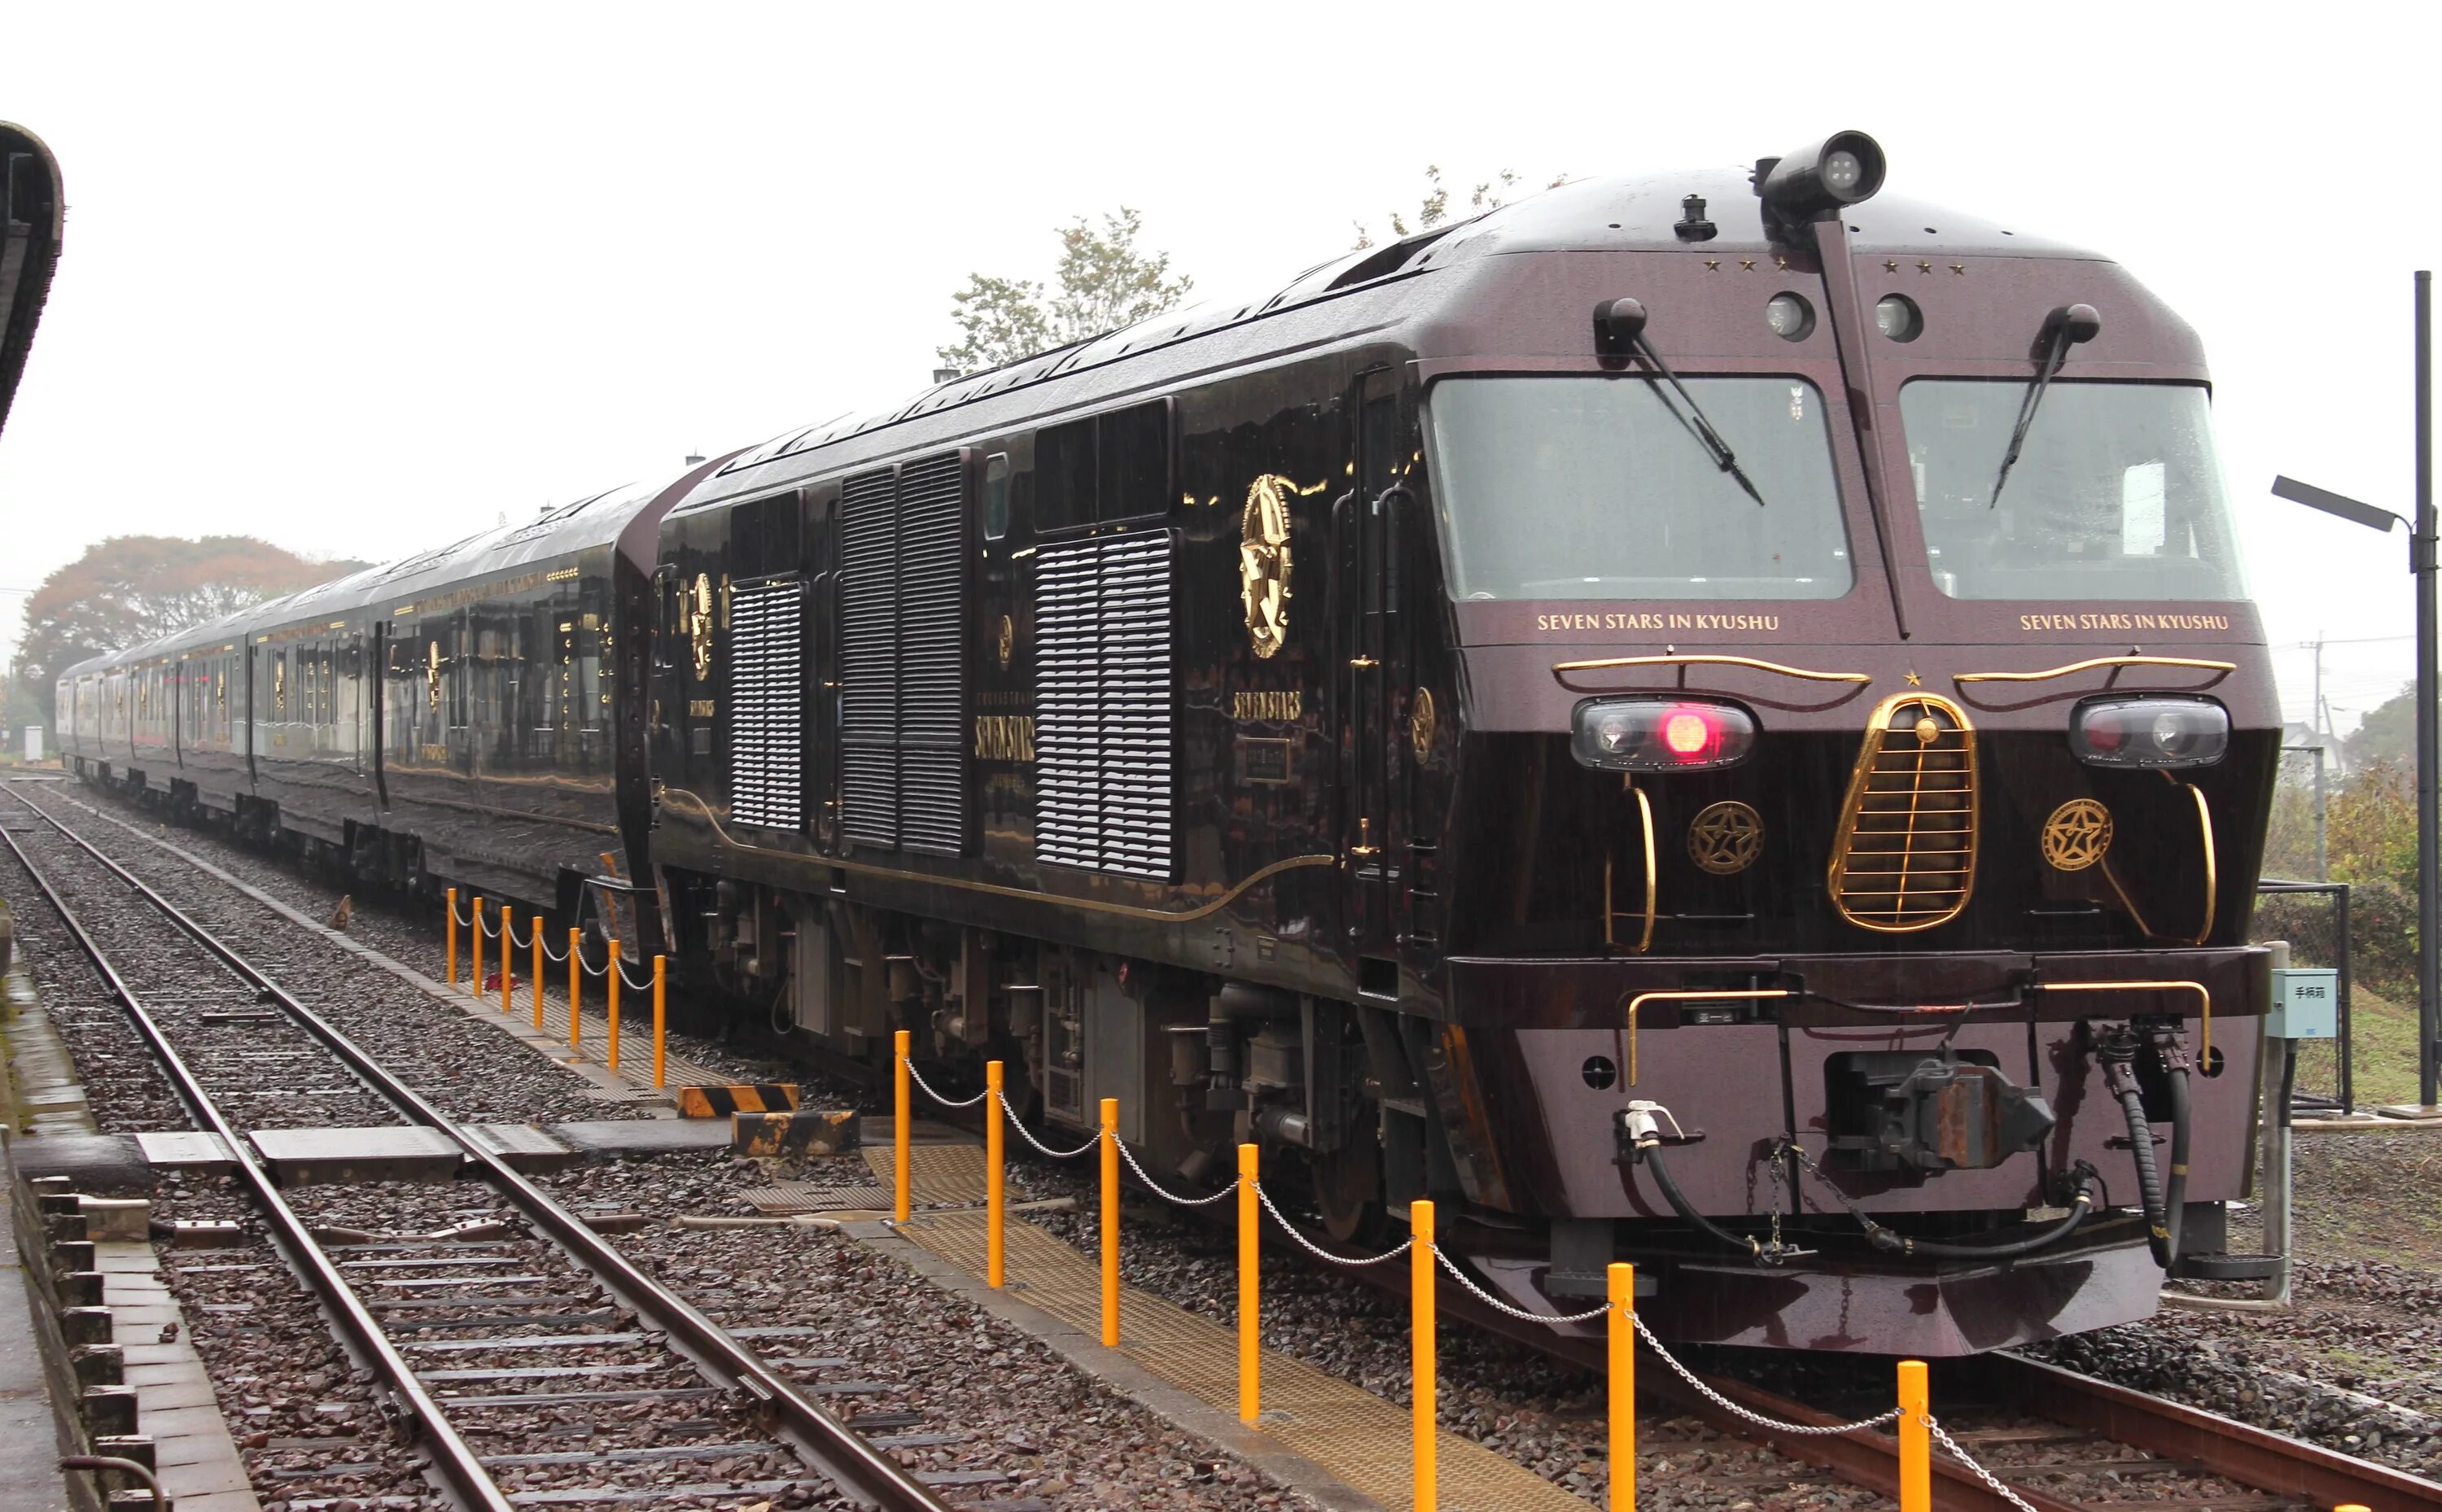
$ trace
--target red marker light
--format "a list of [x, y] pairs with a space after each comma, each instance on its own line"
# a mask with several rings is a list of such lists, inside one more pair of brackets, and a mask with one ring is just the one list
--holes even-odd
[[1707, 753], [1718, 738], [1714, 722], [1703, 712], [1687, 707], [1683, 707], [1667, 715], [1663, 729], [1664, 745], [1675, 756], [1684, 759], [1699, 758]]

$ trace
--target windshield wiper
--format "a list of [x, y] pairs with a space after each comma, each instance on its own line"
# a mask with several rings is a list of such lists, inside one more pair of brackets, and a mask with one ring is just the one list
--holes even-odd
[[2100, 316], [2092, 306], [2080, 303], [2056, 308], [2048, 315], [2038, 340], [2047, 345], [2038, 373], [2023, 397], [2018, 417], [1996, 476], [1988, 508], [1995, 508], [2011, 471], [2021, 453], [2023, 444], [2050, 383], [2065, 364], [2069, 345], [2091, 340], [2100, 331]]
[[1666, 394], [1661, 396], [1666, 407], [1707, 450], [1721, 470], [1731, 476], [1760, 507], [1766, 502], [1733, 453], [1679, 379], [1662, 359], [1640, 329], [1631, 339], [1634, 350], [1652, 367], [1686, 405], [1686, 413], [1682, 414]]

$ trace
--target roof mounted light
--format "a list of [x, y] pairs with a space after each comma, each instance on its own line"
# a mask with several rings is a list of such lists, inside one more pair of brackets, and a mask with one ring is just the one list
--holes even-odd
[[1759, 161], [1755, 180], [1756, 191], [1765, 203], [1770, 220], [1791, 227], [1834, 214], [1844, 208], [1868, 199], [1883, 187], [1886, 160], [1877, 142], [1859, 131], [1837, 132], [1820, 142], [1777, 158]]

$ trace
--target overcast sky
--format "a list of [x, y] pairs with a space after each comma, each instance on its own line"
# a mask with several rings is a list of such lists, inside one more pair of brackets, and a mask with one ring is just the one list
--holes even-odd
[[[42, 135], [62, 160], [70, 206], [64, 264], [0, 451], [0, 587], [28, 588], [104, 533], [250, 532], [309, 554], [391, 557], [803, 423], [900, 398], [923, 384], [967, 272], [1048, 272], [1056, 223], [1126, 203], [1204, 291], [1267, 289], [1351, 242], [1350, 221], [1414, 203], [1427, 161], [1463, 181], [1512, 166], [1532, 180], [1752, 160], [1852, 126], [1884, 142], [1892, 186], [2120, 259], [2200, 330], [2214, 372], [2225, 467], [2275, 644], [2331, 636], [2326, 686], [2343, 730], [2410, 675], [2413, 616], [2404, 536], [2386, 537], [2267, 498], [2278, 471], [2406, 511], [2412, 499], [2410, 269], [2442, 259], [2442, 207], [2430, 183], [2434, 14], [2415, 7], [2049, 6], [1500, 5], [906, 6], [78, 6], [0, 0], [0, 115]], [[2292, 717], [2305, 717], [2307, 655], [2275, 653]], [[0, 592], [0, 647], [13, 642], [24, 595]]]

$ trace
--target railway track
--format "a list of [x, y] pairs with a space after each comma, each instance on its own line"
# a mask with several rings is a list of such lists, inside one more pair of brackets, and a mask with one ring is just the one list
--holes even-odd
[[[1946, 1454], [1935, 1458], [1939, 1505], [1989, 1512], [2023, 1505], [2049, 1512], [2144, 1503], [2227, 1512], [2279, 1512], [2356, 1503], [2380, 1508], [2442, 1507], [2441, 1484], [2005, 1352], [1941, 1368], [1937, 1407], [1962, 1445], [1997, 1473], [2006, 1492]], [[1858, 1486], [1891, 1494], [1897, 1487], [1897, 1442], [1889, 1433], [1810, 1434], [1778, 1430], [1754, 1419], [1814, 1428], [1867, 1415], [1887, 1404], [1887, 1371], [1856, 1373], [1841, 1356], [1804, 1389], [1808, 1398], [1833, 1403], [1837, 1415], [1737, 1375], [1708, 1370], [1691, 1386], [1648, 1354], [1638, 1375], [1642, 1396], [1734, 1438], [1766, 1445]], [[524, 1277], [542, 1264], [527, 1242], [465, 1242], [440, 1258], [461, 1262], [459, 1276], [416, 1263], [437, 1251], [428, 1244], [370, 1249], [341, 1266], [378, 1265], [438, 1284], [496, 1268]], [[1592, 1372], [1603, 1368], [1601, 1342], [1510, 1319], [1453, 1288], [1444, 1288], [1443, 1314]], [[503, 1340], [453, 1338], [438, 1319], [413, 1349], [428, 1384], [481, 1381], [488, 1370], [445, 1374]], [[263, 974], [233, 970], [208, 947], [221, 975], [215, 999], [196, 994], [192, 975], [180, 977], [189, 1004], [214, 1003], [213, 1013], [262, 1012]], [[489, 1456], [529, 1471], [553, 1459], [601, 1463], [598, 1451]], [[1368, 1282], [1403, 1295], [1405, 1266], [1386, 1266], [1360, 1273]], [[43, 820], [103, 864], [124, 886], [135, 880], [39, 811]], [[1640, 1447], [1671, 1453], [1695, 1443], [1649, 1433]], [[567, 1501], [564, 1492], [519, 1493], [519, 1503]], [[652, 1316], [608, 1290], [609, 1307]], [[281, 1018], [319, 1044], [302, 1020], [282, 1010]], [[614, 1334], [567, 1334], [570, 1340], [617, 1339]], [[268, 1107], [255, 1127], [278, 1122], [282, 1115]], [[529, 1364], [549, 1358], [531, 1350], [512, 1357]], [[386, 1109], [397, 1108], [368, 1083], [365, 1089]], [[581, 1219], [562, 1211], [562, 1220], [590, 1236]], [[390, 1115], [425, 1122], [410, 1107]], [[442, 1409], [463, 1398], [444, 1395], [434, 1401]], [[1318, 1230], [1307, 1237], [1335, 1248]], [[195, 925], [172, 926], [192, 938]]]
[[[838, 1386], [792, 1378], [836, 1361], [763, 1357], [690, 1302], [635, 1266], [597, 1231], [245, 955], [55, 817], [12, 792], [28, 823], [0, 825], [4, 841], [128, 1016], [193, 1130], [218, 1136], [235, 1158], [232, 1171], [280, 1258], [313, 1295], [354, 1364], [373, 1376], [378, 1409], [447, 1501], [467, 1512], [799, 1494], [819, 1480], [829, 1504], [862, 1504], [895, 1512], [949, 1512], [939, 1493], [893, 1459], [890, 1448], [928, 1437], [870, 1438], [813, 1398]], [[359, 1181], [285, 1189], [247, 1133], [281, 1125], [419, 1128], [453, 1149], [465, 1181], [435, 1189]], [[772, 1466], [784, 1474], [702, 1484], [667, 1477], [680, 1465]], [[295, 1506], [314, 1506], [310, 1466], [282, 1491]], [[405, 1217], [362, 1233], [333, 1218]]]

